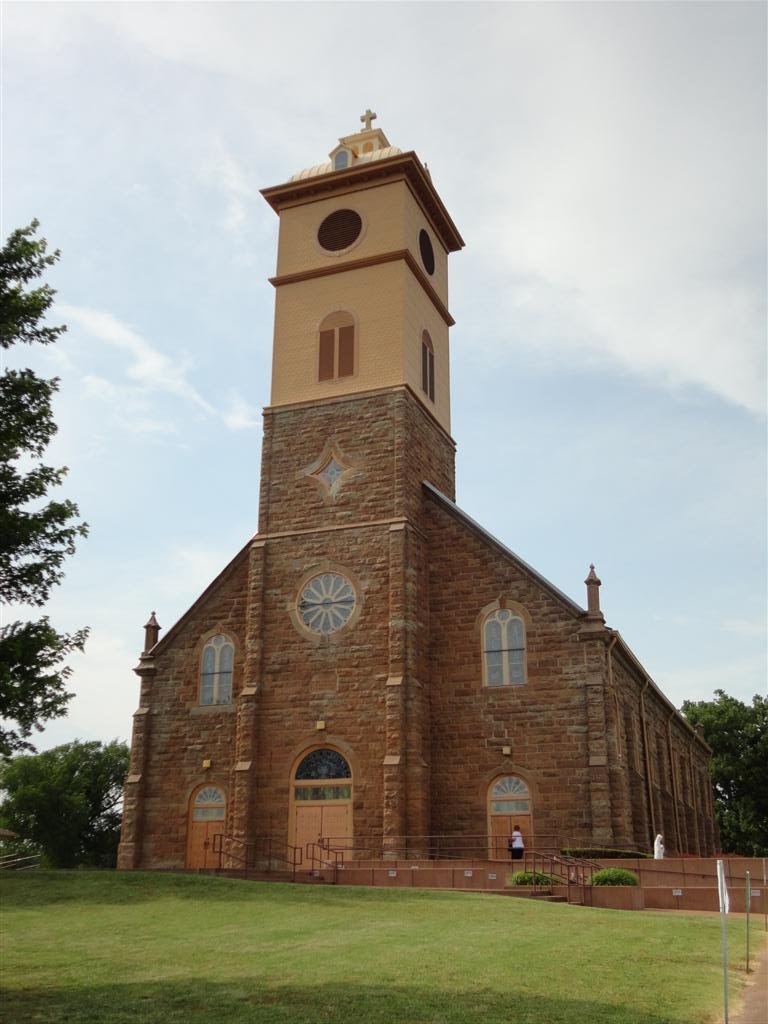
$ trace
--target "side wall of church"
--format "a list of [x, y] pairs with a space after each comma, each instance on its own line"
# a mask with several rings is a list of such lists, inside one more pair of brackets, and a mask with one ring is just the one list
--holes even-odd
[[[557, 841], [587, 844], [592, 841], [588, 713], [585, 680], [585, 646], [579, 639], [579, 616], [543, 587], [541, 583], [433, 502], [428, 502], [430, 547], [430, 628], [433, 640], [430, 652], [431, 760], [432, 831], [437, 834], [486, 835], [488, 787], [495, 777], [515, 774], [523, 778], [532, 792], [534, 829], [540, 846]], [[480, 621], [485, 607], [502, 597], [522, 608], [527, 622], [527, 682], [522, 686], [488, 688], [483, 685]], [[510, 756], [501, 752], [504, 746], [512, 747]]]
[[649, 850], [656, 834], [663, 833], [668, 853], [710, 855], [715, 852], [716, 842], [713, 815], [713, 800], [708, 770], [710, 752], [704, 743], [659, 694], [637, 667], [614, 653], [611, 665], [619, 709], [620, 748], [630, 784], [633, 840], [639, 849]]
[[[221, 787], [229, 798], [235, 735], [235, 701], [242, 684], [248, 560], [242, 557], [188, 615], [152, 660], [155, 671], [150, 685], [145, 688], [147, 709], [142, 716], [147, 719], [144, 764], [131, 763], [131, 775], [141, 775], [141, 802], [134, 812], [140, 817], [135, 863], [120, 866], [163, 868], [184, 867], [186, 859], [187, 827], [190, 797], [198, 786], [208, 783]], [[199, 697], [201, 653], [205, 641], [216, 633], [224, 633], [233, 640], [235, 651], [232, 705], [201, 706]], [[210, 760], [210, 768], [203, 768], [203, 760]], [[133, 758], [139, 755], [134, 742]]]

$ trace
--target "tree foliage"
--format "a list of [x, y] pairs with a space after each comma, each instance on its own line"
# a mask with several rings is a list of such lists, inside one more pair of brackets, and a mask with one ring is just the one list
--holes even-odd
[[[64, 558], [74, 553], [76, 537], [87, 535], [87, 526], [77, 521], [78, 507], [69, 500], [45, 500], [50, 489], [59, 485], [68, 470], [48, 466], [39, 461], [57, 429], [50, 404], [59, 384], [58, 378], [41, 379], [32, 369], [4, 369], [0, 381], [0, 601], [40, 606], [47, 601], [52, 587], [62, 582]], [[70, 652], [82, 649], [88, 631], [63, 634], [55, 631], [46, 617], [34, 622], [11, 621], [0, 630], [0, 755], [34, 747], [26, 740], [44, 721], [65, 714], [69, 697], [64, 686], [71, 669], [61, 663]], [[59, 258], [58, 250], [48, 254], [46, 239], [36, 238], [37, 220], [27, 226], [12, 233], [0, 252], [0, 348], [7, 349], [17, 343], [51, 344], [66, 330], [66, 326], [50, 326], [43, 321], [56, 293], [49, 285], [36, 282]]]
[[694, 726], [701, 725], [705, 740], [713, 749], [711, 773], [715, 791], [716, 816], [720, 831], [722, 850], [751, 857], [768, 855], [768, 699], [755, 695], [751, 706], [717, 689], [714, 701], [683, 702], [682, 712]]
[[22, 841], [36, 845], [51, 866], [64, 868], [80, 865], [111, 867], [115, 866], [120, 829], [122, 791], [129, 764], [129, 752], [126, 744], [115, 741], [108, 743], [75, 741], [38, 754], [23, 754], [5, 762], [0, 768], [0, 788], [2, 795], [0, 806], [0, 823], [18, 834]]

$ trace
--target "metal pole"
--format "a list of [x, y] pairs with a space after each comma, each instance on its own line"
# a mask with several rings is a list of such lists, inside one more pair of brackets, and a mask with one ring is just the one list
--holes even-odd
[[750, 873], [748, 869], [746, 872], [745, 896], [746, 902], [746, 974], [750, 973], [749, 959], [750, 953], [749, 945], [750, 931], [750, 916], [751, 894]]

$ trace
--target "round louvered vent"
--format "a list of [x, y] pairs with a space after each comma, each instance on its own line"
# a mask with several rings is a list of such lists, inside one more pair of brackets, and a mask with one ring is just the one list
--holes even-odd
[[318, 231], [318, 240], [323, 249], [332, 252], [336, 252], [347, 248], [353, 244], [359, 236], [362, 229], [362, 221], [360, 215], [351, 209], [342, 209], [334, 212], [324, 219]]
[[422, 229], [419, 235], [419, 245], [421, 257], [424, 267], [431, 276], [434, 272], [435, 268], [435, 260], [434, 253], [431, 241], [426, 231]]

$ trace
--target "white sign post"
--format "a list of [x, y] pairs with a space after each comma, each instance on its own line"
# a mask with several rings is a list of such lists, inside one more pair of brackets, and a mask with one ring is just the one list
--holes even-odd
[[750, 973], [749, 959], [750, 955], [749, 943], [750, 935], [750, 918], [751, 896], [750, 871], [746, 870], [745, 889], [746, 911], [746, 974]]
[[717, 860], [717, 876], [720, 914], [721, 918], [722, 934], [723, 973], [724, 983], [724, 1024], [728, 1024], [729, 1020], [728, 1001], [728, 959], [727, 936], [727, 915], [729, 911], [729, 900], [725, 877], [723, 860]]

